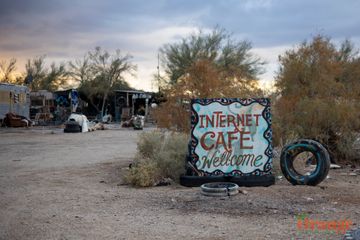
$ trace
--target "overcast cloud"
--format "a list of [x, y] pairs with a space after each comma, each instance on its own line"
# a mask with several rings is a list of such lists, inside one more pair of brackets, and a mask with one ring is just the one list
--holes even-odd
[[359, 47], [360, 39], [360, 1], [354, 0], [341, 1], [327, 0], [192, 0], [155, 0], [151, 1], [139, 0], [110, 0], [106, 1], [90, 0], [0, 0], [0, 61], [14, 57], [18, 59], [18, 69], [22, 70], [26, 59], [46, 54], [48, 61], [67, 61], [82, 57], [85, 53], [96, 46], [100, 46], [110, 51], [119, 49], [134, 56], [133, 60], [138, 66], [137, 78], [128, 80], [133, 87], [147, 90], [151, 90], [152, 74], [156, 72], [158, 50], [163, 44], [175, 41], [193, 32], [198, 28], [209, 29], [217, 25], [224, 28], [233, 33], [238, 40], [250, 40], [253, 45], [253, 51], [268, 62], [265, 74], [259, 77], [266, 82], [271, 81], [277, 68], [277, 56], [285, 50], [319, 33], [329, 36], [338, 41], [349, 38]]

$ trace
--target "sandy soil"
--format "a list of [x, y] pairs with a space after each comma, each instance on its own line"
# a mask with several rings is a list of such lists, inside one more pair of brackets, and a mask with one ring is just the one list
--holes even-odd
[[304, 214], [311, 220], [331, 221], [350, 220], [355, 228], [360, 222], [360, 176], [343, 176], [353, 170], [348, 167], [336, 170], [331, 170], [329, 178], [316, 187], [292, 186], [284, 178], [271, 187], [246, 188], [246, 194], [239, 194], [230, 198], [215, 198], [202, 196], [197, 188], [187, 188], [176, 185], [172, 186], [138, 189], [125, 185], [122, 179], [135, 153], [139, 131], [114, 129], [81, 134], [65, 134], [59, 129], [31, 128], [33, 129], [0, 129], [0, 239], [229, 239], [310, 239], [339, 239], [343, 235], [334, 231], [305, 231], [297, 229], [297, 216]]

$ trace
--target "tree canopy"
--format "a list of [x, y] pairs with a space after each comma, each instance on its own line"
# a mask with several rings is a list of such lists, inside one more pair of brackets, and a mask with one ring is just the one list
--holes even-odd
[[28, 84], [32, 91], [45, 90], [51, 91], [55, 91], [64, 86], [68, 79], [68, 73], [66, 69], [66, 66], [63, 62], [58, 65], [52, 63], [49, 68], [46, 67], [45, 62], [45, 56], [39, 56], [41, 57], [36, 57], [32, 59], [28, 59], [28, 60], [25, 66], [26, 71], [25, 74], [25, 83]]
[[95, 97], [102, 98], [101, 109], [93, 102], [91, 103], [103, 116], [105, 109], [106, 100], [111, 90], [117, 88], [128, 89], [130, 88], [124, 77], [124, 73], [133, 74], [136, 70], [136, 66], [131, 61], [132, 56], [128, 54], [126, 55], [122, 55], [120, 50], [116, 50], [115, 53], [111, 54], [105, 50], [101, 49], [100, 47], [96, 47], [94, 51], [90, 51], [84, 58], [83, 60], [78, 60], [74, 63], [70, 62], [69, 64], [71, 69], [70, 74], [76, 80], [80, 83], [79, 89], [87, 95], [90, 101]]
[[166, 44], [160, 49], [162, 62], [165, 68], [165, 72], [168, 78], [169, 83], [173, 84], [186, 75], [188, 69], [199, 60], [211, 62], [215, 66], [228, 77], [233, 79], [235, 81], [255, 80], [257, 76], [262, 70], [261, 66], [264, 64], [261, 60], [250, 52], [251, 48], [251, 43], [247, 41], [237, 41], [232, 35], [227, 33], [224, 29], [215, 28], [209, 33], [205, 33], [201, 30], [184, 38], [179, 42]]
[[0, 64], [0, 82], [10, 83], [14, 83], [16, 82], [16, 78], [13, 75], [16, 70], [16, 64], [17, 60], [15, 58], [11, 58], [8, 63], [6, 60], [1, 61]]
[[185, 132], [189, 130], [189, 115], [186, 104], [192, 98], [240, 97], [241, 98], [262, 96], [262, 92], [259, 88], [257, 82], [257, 76], [261, 72], [264, 62], [250, 53], [251, 45], [248, 41], [238, 41], [221, 29], [215, 28], [211, 33], [207, 34], [200, 31], [198, 33], [192, 34], [177, 43], [167, 44], [161, 48], [162, 60], [165, 70], [166, 76], [162, 77], [167, 81], [163, 87], [162, 91], [167, 101], [160, 106], [157, 111], [157, 119], [160, 127], [174, 128]]

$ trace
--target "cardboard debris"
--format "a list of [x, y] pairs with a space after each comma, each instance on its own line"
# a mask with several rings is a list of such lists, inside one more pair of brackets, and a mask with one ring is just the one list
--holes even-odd
[[100, 123], [96, 123], [96, 124], [89, 127], [88, 130], [91, 131], [101, 130], [105, 130], [104, 124]]

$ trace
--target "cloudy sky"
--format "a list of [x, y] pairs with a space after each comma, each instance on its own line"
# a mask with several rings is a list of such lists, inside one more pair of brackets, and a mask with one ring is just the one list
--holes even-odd
[[268, 83], [272, 80], [277, 67], [277, 57], [286, 50], [315, 35], [322, 34], [329, 36], [337, 42], [347, 38], [352, 40], [360, 48], [360, 1], [354, 0], [238, 0], [81, 0], [0, 0], [0, 60], [8, 60], [13, 56], [18, 60], [18, 72], [23, 70], [26, 59], [37, 56], [46, 55], [49, 63], [53, 61], [59, 62], [73, 60], [81, 57], [96, 46], [100, 46], [109, 51], [119, 49], [123, 52], [133, 54], [133, 62], [138, 65], [137, 77], [128, 80], [132, 86], [140, 89], [149, 90], [156, 87], [152, 82], [152, 76], [156, 71], [158, 50], [163, 44], [177, 41], [200, 28], [205, 30], [210, 29], [218, 25], [233, 33], [234, 38], [241, 40], [248, 40], [252, 42], [253, 52], [268, 62], [265, 74], [259, 76], [264, 83]]

